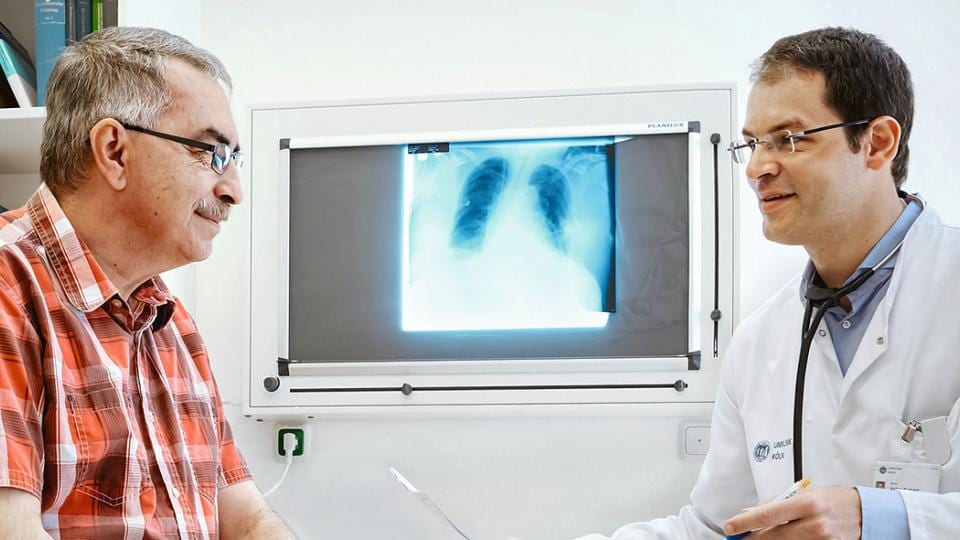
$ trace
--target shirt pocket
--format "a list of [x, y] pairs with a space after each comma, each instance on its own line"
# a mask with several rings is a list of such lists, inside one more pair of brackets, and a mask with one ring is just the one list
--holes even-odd
[[176, 402], [177, 412], [184, 438], [185, 445], [188, 450], [191, 464], [198, 491], [213, 504], [216, 500], [220, 463], [219, 452], [219, 423], [210, 403], [203, 399], [191, 398], [177, 398]]
[[138, 442], [134, 440], [130, 424], [118, 389], [111, 383], [103, 383], [89, 388], [67, 393], [67, 405], [77, 444], [77, 475], [76, 490], [108, 505], [118, 506], [131, 496], [138, 496], [140, 492], [148, 487], [143, 480], [142, 470], [137, 455]]

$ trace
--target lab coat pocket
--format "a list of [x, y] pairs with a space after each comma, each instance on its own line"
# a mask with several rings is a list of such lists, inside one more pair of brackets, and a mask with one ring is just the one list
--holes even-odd
[[949, 414], [946, 419], [946, 437], [949, 442], [949, 449], [950, 455], [943, 467], [940, 486], [941, 493], [954, 492], [960, 491], [960, 399], [954, 403]]
[[[926, 462], [924, 454], [924, 439], [922, 431], [912, 430], [908, 430], [908, 425], [902, 422], [899, 417], [895, 417], [891, 430], [886, 434], [887, 446], [886, 451], [879, 457], [883, 460], [912, 463]], [[905, 435], [908, 440], [903, 439]]]

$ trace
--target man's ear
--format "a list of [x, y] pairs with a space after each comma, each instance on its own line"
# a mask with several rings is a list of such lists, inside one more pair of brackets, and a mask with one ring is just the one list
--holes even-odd
[[890, 116], [881, 116], [871, 121], [865, 134], [864, 146], [866, 150], [866, 166], [873, 170], [880, 170], [892, 163], [898, 152], [901, 132], [901, 127], [898, 121]]
[[104, 118], [96, 123], [89, 132], [89, 138], [91, 146], [93, 166], [97, 173], [109, 186], [118, 191], [125, 189], [127, 184], [126, 170], [129, 139], [127, 132], [119, 122], [112, 118]]

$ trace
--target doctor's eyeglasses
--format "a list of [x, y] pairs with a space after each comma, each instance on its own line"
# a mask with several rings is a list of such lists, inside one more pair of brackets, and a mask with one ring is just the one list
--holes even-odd
[[231, 150], [229, 146], [223, 143], [212, 144], [196, 140], [160, 132], [130, 124], [121, 122], [121, 124], [124, 128], [172, 141], [192, 147], [211, 152], [212, 156], [210, 166], [217, 174], [223, 175], [231, 160], [232, 160], [235, 167], [241, 167], [243, 163], [243, 155], [239, 150], [235, 151]]
[[824, 131], [839, 128], [863, 125], [873, 121], [869, 119], [864, 119], [855, 121], [833, 124], [796, 132], [788, 130], [782, 130], [770, 133], [758, 138], [750, 138], [733, 142], [727, 147], [735, 163], [742, 164], [747, 164], [758, 147], [762, 147], [769, 152], [792, 154], [796, 152], [796, 142], [803, 139], [803, 137]]

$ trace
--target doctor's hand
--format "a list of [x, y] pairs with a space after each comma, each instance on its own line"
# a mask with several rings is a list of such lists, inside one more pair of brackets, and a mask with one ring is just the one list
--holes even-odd
[[724, 526], [724, 534], [732, 535], [753, 531], [749, 536], [749, 540], [770, 539], [842, 539], [858, 540], [861, 534], [861, 505], [858, 491], [853, 487], [829, 486], [827, 487], [811, 487], [790, 499], [772, 502], [748, 509], [728, 520]]

